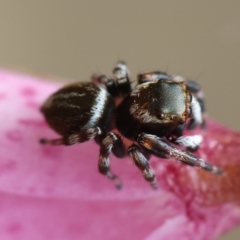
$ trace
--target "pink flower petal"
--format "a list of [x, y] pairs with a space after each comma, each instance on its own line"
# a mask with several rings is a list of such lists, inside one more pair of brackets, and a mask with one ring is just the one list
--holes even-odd
[[198, 130], [185, 133], [190, 135], [197, 132], [203, 135], [204, 141], [197, 155], [224, 169], [224, 175], [218, 176], [168, 160], [152, 157], [151, 164], [155, 170], [159, 183], [159, 190], [153, 191], [143, 179], [139, 171], [129, 159], [120, 160], [112, 157], [112, 169], [123, 181], [124, 187], [120, 192], [115, 189], [113, 183], [98, 173], [97, 166], [99, 148], [93, 141], [69, 147], [61, 146], [56, 147], [40, 145], [38, 141], [43, 137], [53, 138], [57, 136], [47, 125], [39, 111], [39, 107], [49, 94], [59, 88], [60, 84], [47, 82], [40, 78], [0, 70], [0, 144], [1, 148], [0, 157], [0, 239], [32, 239], [107, 239], [145, 239], [149, 240], [158, 239], [191, 239], [202, 240], [213, 239], [240, 223], [240, 135], [212, 121], [209, 122], [209, 129], [203, 132]]

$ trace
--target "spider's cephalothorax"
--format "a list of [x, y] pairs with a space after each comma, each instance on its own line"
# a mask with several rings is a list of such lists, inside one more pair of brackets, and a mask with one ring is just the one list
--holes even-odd
[[[178, 83], [168, 80], [155, 80], [157, 81], [148, 82], [138, 85], [131, 93], [128, 97], [124, 99], [117, 109], [116, 125], [118, 130], [129, 139], [136, 140], [139, 133], [144, 132], [161, 137], [169, 135], [175, 128], [183, 125], [190, 115], [191, 96], [190, 92], [186, 89], [186, 85], [183, 83]], [[119, 117], [121, 116], [126, 116], [123, 118]]]
[[[150, 182], [152, 188], [157, 188], [157, 184], [153, 170], [149, 164], [148, 158], [150, 154], [164, 158], [172, 158], [182, 162], [191, 166], [196, 166], [219, 175], [222, 171], [218, 168], [208, 163], [189, 152], [177, 148], [175, 145], [180, 145], [191, 151], [197, 150], [202, 140], [201, 135], [183, 136], [185, 126], [189, 129], [195, 128], [199, 125], [204, 128], [206, 126], [205, 115], [205, 110], [202, 92], [198, 84], [194, 82], [175, 75], [170, 76], [164, 72], [157, 71], [140, 74], [138, 76], [138, 84], [132, 91], [129, 76], [129, 71], [125, 62], [118, 62], [113, 71], [113, 79], [103, 75], [91, 77], [93, 83], [87, 82], [80, 82], [68, 85], [64, 87], [49, 97], [41, 107], [41, 111], [44, 115], [50, 127], [62, 136], [62, 138], [51, 140], [41, 139], [42, 144], [63, 145], [70, 145], [86, 141], [90, 139], [95, 139], [100, 146], [100, 154], [98, 164], [99, 171], [114, 181], [117, 188], [121, 188], [122, 185], [120, 179], [110, 171], [110, 160], [109, 156], [111, 151], [117, 157], [121, 158], [127, 155], [133, 160], [142, 173], [145, 179]], [[127, 147], [123, 143], [124, 137], [132, 141], [132, 145]]]

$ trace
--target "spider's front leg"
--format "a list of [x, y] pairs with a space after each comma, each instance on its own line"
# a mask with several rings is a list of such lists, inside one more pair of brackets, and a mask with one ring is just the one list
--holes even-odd
[[122, 149], [122, 151], [124, 151], [122, 147], [124, 145], [118, 143], [121, 142], [121, 138], [116, 134], [112, 132], [109, 132], [105, 138], [103, 140], [100, 145], [100, 154], [99, 158], [98, 167], [100, 173], [106, 176], [114, 182], [117, 189], [121, 189], [122, 188], [122, 184], [121, 181], [118, 176], [111, 172], [110, 167], [110, 160], [109, 156], [111, 151], [113, 151], [113, 148], [117, 148], [115, 150], [115, 155], [121, 155], [121, 158], [124, 154], [125, 153], [120, 153]]
[[139, 144], [147, 149], [157, 156], [164, 156], [167, 158], [171, 158], [179, 161], [185, 164], [192, 166], [196, 166], [207, 171], [217, 174], [222, 174], [222, 170], [217, 167], [210, 164], [201, 159], [197, 158], [196, 156], [186, 151], [181, 150], [176, 148], [172, 146], [167, 142], [161, 138], [154, 135], [143, 133], [139, 134], [139, 135], [137, 140]]

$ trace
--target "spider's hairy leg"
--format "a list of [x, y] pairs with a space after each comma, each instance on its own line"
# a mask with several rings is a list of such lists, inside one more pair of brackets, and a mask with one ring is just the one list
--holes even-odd
[[124, 96], [128, 95], [131, 91], [131, 82], [129, 76], [129, 70], [127, 64], [123, 61], [118, 61], [114, 68], [113, 67], [113, 72], [114, 80], [115, 80], [120, 94]]
[[201, 135], [199, 135], [195, 134], [197, 135], [187, 136], [181, 136], [176, 138], [172, 137], [168, 137], [167, 139], [171, 142], [177, 145], [183, 146], [184, 147], [188, 150], [192, 152], [196, 151], [199, 147], [203, 139]]
[[117, 189], [121, 189], [122, 187], [122, 183], [118, 176], [111, 172], [110, 167], [110, 160], [109, 156], [115, 144], [122, 140], [120, 138], [117, 134], [116, 134], [112, 132], [109, 132], [105, 138], [103, 140], [100, 145], [100, 154], [99, 158], [98, 167], [100, 173], [106, 176], [114, 182]]
[[138, 74], [137, 78], [138, 82], [138, 84], [143, 84], [141, 83], [156, 81], [161, 80], [165, 80], [169, 79], [170, 76], [165, 72], [159, 71], [151, 71], [153, 72], [142, 73]]
[[157, 183], [155, 175], [153, 170], [149, 164], [147, 159], [144, 155], [141, 150], [137, 145], [134, 144], [128, 148], [128, 154], [135, 164], [141, 171], [146, 181], [148, 181], [153, 189], [157, 189]]
[[204, 128], [206, 128], [206, 109], [205, 105], [204, 94], [199, 84], [196, 82], [192, 80], [186, 80], [186, 84], [187, 88], [196, 98], [199, 103], [201, 109], [202, 117], [203, 118], [202, 121], [201, 127]]
[[201, 106], [200, 103], [196, 97], [192, 94], [191, 107], [191, 118], [188, 124], [187, 125], [187, 129], [192, 130], [190, 129], [195, 129], [198, 125], [202, 126], [207, 124], [203, 122], [206, 120], [203, 118], [204, 116], [202, 112]]
[[192, 111], [193, 118], [192, 118], [187, 126], [187, 129], [193, 129], [200, 125], [203, 129], [206, 128], [206, 117], [207, 117], [205, 105], [204, 94], [202, 90], [200, 85], [196, 82], [192, 80], [186, 79], [185, 80], [182, 76], [176, 75], [172, 75], [171, 78], [172, 81], [179, 82], [185, 82], [186, 86], [186, 87], [191, 93], [193, 98], [191, 103]]
[[183, 146], [184, 147], [188, 150], [192, 152], [196, 151], [199, 147], [202, 142], [203, 139], [201, 135], [199, 134], [194, 135], [190, 136], [183, 136], [183, 132], [185, 127], [185, 124], [182, 124], [173, 130], [170, 135], [166, 137], [168, 141], [177, 145]]
[[114, 97], [118, 96], [119, 94], [117, 83], [113, 80], [115, 79], [110, 78], [105, 75], [92, 75], [91, 80], [94, 83], [98, 85], [99, 84], [105, 85], [105, 87], [110, 95]]
[[101, 131], [99, 127], [95, 127], [97, 128], [91, 128], [85, 131], [81, 131], [81, 132], [77, 134], [73, 134], [66, 136], [61, 137], [63, 138], [55, 139], [46, 139], [44, 138], [40, 139], [40, 143], [42, 144], [57, 145], [73, 145], [75, 144], [84, 142], [94, 138], [100, 134], [101, 134]]
[[139, 135], [137, 140], [140, 145], [144, 147], [150, 151], [155, 155], [160, 157], [164, 155], [167, 158], [171, 158], [178, 161], [191, 166], [196, 166], [207, 171], [217, 174], [222, 174], [222, 170], [215, 166], [208, 163], [203, 160], [198, 158], [194, 155], [189, 152], [178, 149], [172, 146], [167, 142], [161, 138], [154, 135], [143, 133], [139, 134]]
[[125, 145], [123, 141], [123, 138], [118, 135], [119, 134], [113, 133], [116, 135], [117, 139], [113, 144], [112, 152], [114, 155], [115, 156], [118, 158], [122, 158], [128, 155], [127, 154], [127, 153]]

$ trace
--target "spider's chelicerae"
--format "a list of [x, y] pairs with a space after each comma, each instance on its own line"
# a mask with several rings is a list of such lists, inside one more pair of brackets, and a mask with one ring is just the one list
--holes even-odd
[[[110, 169], [110, 160], [109, 156], [111, 151], [117, 157], [121, 158], [127, 155], [131, 158], [142, 173], [144, 178], [149, 182], [154, 189], [157, 188], [157, 184], [154, 172], [149, 163], [149, 157], [152, 154], [161, 158], [171, 158], [191, 166], [196, 166], [207, 171], [217, 174], [223, 173], [219, 168], [208, 163], [191, 153], [198, 148], [202, 140], [201, 135], [183, 136], [184, 128], [193, 129], [199, 126], [205, 129], [205, 111], [203, 95], [199, 86], [196, 82], [188, 80], [176, 75], [169, 75], [164, 72], [157, 71], [139, 74], [137, 86], [132, 90], [129, 75], [129, 71], [125, 62], [118, 62], [113, 70], [113, 78], [109, 78], [105, 75], [95, 76], [92, 77], [92, 82], [79, 82], [68, 85], [59, 90], [48, 98], [40, 109], [44, 115], [50, 127], [63, 137], [53, 140], [41, 139], [41, 144], [62, 145], [69, 145], [84, 142], [90, 139], [95, 139], [100, 146], [100, 154], [98, 162], [98, 166], [99, 172], [114, 181], [117, 188], [121, 188], [122, 184], [120, 180]], [[123, 143], [123, 139], [127, 139], [131, 144], [127, 145]], [[187, 151], [182, 150], [176, 147], [176, 145], [185, 147]]]

